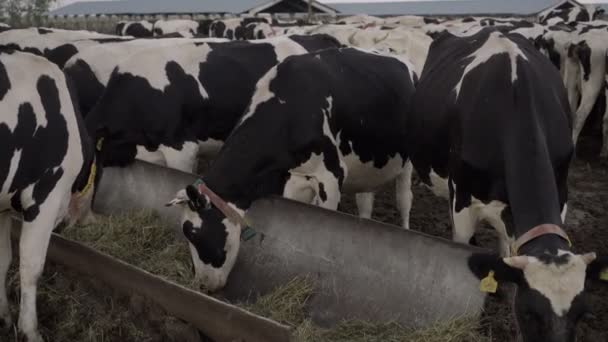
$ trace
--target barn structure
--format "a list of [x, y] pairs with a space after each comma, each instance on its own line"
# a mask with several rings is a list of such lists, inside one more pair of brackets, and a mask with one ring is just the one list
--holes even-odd
[[[116, 1], [105, 1], [77, 2], [54, 10], [48, 13], [52, 16], [104, 15], [125, 15], [129, 14], [168, 15], [188, 14], [192, 15], [229, 14], [245, 14], [254, 15], [262, 13], [308, 13], [308, 0], [183, 0], [174, 0], [170, 1], [160, 0], [118, 0]], [[337, 12], [334, 8], [316, 1], [312, 1], [312, 8], [314, 13], [319, 13], [336, 16]]]

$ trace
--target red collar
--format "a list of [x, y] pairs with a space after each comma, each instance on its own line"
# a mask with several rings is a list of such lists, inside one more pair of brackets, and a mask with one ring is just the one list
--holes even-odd
[[554, 234], [560, 236], [568, 242], [569, 247], [573, 246], [572, 245], [571, 241], [566, 233], [558, 226], [554, 224], [542, 224], [531, 229], [517, 239], [511, 246], [511, 252], [512, 256], [518, 255], [519, 250], [522, 246], [531, 241], [541, 236], [549, 234]]
[[242, 215], [238, 213], [235, 209], [226, 203], [223, 199], [213, 192], [210, 188], [206, 186], [204, 182], [200, 181], [197, 185], [197, 188], [200, 193], [206, 195], [210, 200], [212, 204], [216, 207], [234, 224], [241, 224], [241, 229], [245, 229], [248, 225], [246, 221]]

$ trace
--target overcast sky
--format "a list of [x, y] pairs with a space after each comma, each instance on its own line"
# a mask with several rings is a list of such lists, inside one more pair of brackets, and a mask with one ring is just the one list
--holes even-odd
[[[407, 1], [436, 1], [434, 0], [320, 0], [320, 2], [327, 3], [351, 2], [391, 2], [396, 1], [394, 2]], [[57, 0], [55, 7], [59, 7], [76, 2], [83, 1], [112, 1], [110, 0]], [[608, 0], [579, 0], [579, 2], [584, 3], [588, 3], [607, 2]], [[232, 1], [230, 0], [223, 0], [226, 1]], [[505, 1], [510, 1], [508, 0], [502, 0]], [[529, 1], [535, 1], [531, 0]]]

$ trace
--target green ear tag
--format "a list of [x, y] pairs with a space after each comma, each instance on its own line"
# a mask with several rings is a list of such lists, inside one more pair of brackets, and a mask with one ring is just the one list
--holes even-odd
[[600, 280], [608, 282], [608, 268], [607, 268], [600, 272], [599, 277]]
[[480, 291], [486, 293], [496, 293], [498, 285], [498, 282], [495, 280], [494, 275], [494, 271], [490, 271], [488, 275], [488, 276], [481, 280], [480, 287]]
[[241, 240], [243, 241], [247, 241], [251, 239], [256, 235], [256, 231], [252, 228], [248, 226], [241, 231]]

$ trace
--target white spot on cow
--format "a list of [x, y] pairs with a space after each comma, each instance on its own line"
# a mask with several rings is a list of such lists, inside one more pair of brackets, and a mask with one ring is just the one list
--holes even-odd
[[[552, 308], [556, 315], [561, 316], [565, 315], [569, 310], [575, 297], [583, 292], [586, 274], [586, 264], [582, 257], [567, 251], [559, 250], [558, 257], [569, 253], [570, 257], [566, 264], [546, 264], [534, 257], [528, 257], [528, 263], [523, 270], [525, 278], [531, 288], [537, 290], [550, 301]], [[508, 257], [504, 262], [508, 262]]]
[[432, 168], [429, 175], [431, 185], [427, 187], [437, 196], [445, 199], [449, 199], [448, 179], [439, 176]]
[[117, 67], [119, 72], [143, 78], [154, 88], [163, 91], [170, 83], [166, 70], [167, 63], [176, 62], [184, 71], [187, 75], [191, 75], [196, 81], [199, 89], [199, 92], [203, 98], [208, 98], [208, 94], [198, 79], [200, 71], [200, 64], [204, 62], [212, 49], [206, 44], [198, 46], [184, 42], [184, 43], [177, 46], [171, 46], [172, 48], [163, 47], [152, 50], [144, 50], [132, 55]]
[[249, 106], [248, 110], [241, 120], [241, 125], [254, 114], [258, 106], [263, 103], [272, 99], [275, 94], [270, 90], [270, 83], [276, 78], [277, 74], [277, 67], [275, 66], [266, 73], [258, 82], [256, 86], [256, 91], [255, 91]]
[[497, 55], [507, 53], [509, 56], [511, 64], [511, 81], [514, 82], [517, 80], [517, 58], [520, 57], [526, 60], [528, 59], [520, 48], [516, 44], [511, 41], [500, 32], [492, 32], [489, 35], [485, 43], [476, 51], [466, 58], [474, 58], [468, 64], [465, 69], [460, 80], [455, 87], [456, 95], [458, 97], [463, 82], [469, 72], [470, 72], [480, 65], [486, 62], [491, 58]]

